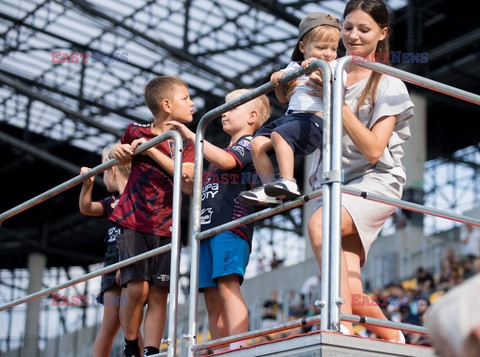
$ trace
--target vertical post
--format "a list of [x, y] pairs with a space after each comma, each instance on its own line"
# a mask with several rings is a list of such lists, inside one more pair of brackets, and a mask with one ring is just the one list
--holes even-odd
[[180, 250], [180, 228], [181, 206], [182, 161], [183, 153], [183, 146], [182, 139], [179, 133], [175, 131], [168, 131], [174, 140], [174, 168], [172, 218], [172, 237], [171, 256], [170, 279], [168, 322], [168, 343], [167, 356], [172, 357], [176, 355], [177, 339], [177, 328], [178, 296], [179, 274]]
[[[38, 346], [39, 322], [40, 314], [40, 306], [41, 300], [36, 299], [27, 303], [25, 323], [25, 337], [21, 355], [23, 357], [33, 357], [37, 356]], [[28, 290], [29, 294], [33, 293], [42, 289], [42, 277], [46, 264], [46, 257], [44, 254], [36, 253], [31, 253], [28, 258], [29, 285]]]
[[200, 231], [201, 221], [201, 198], [203, 178], [202, 179], [203, 163], [204, 135], [206, 128], [210, 121], [231, 109], [240, 105], [273, 89], [272, 83], [267, 83], [245, 94], [206, 113], [201, 119], [197, 127], [195, 145], [194, 183], [193, 184], [193, 200], [191, 213], [192, 233], [190, 284], [189, 309], [189, 332], [187, 336], [189, 348], [188, 356], [194, 356], [191, 347], [195, 345], [197, 337], [198, 301], [197, 302], [198, 290], [198, 279], [199, 241], [196, 237]]
[[333, 86], [332, 130], [331, 151], [331, 168], [332, 174], [337, 176], [331, 183], [330, 202], [330, 234], [326, 239], [330, 240], [330, 274], [329, 297], [328, 303], [329, 315], [328, 328], [339, 331], [340, 326], [340, 306], [342, 302], [340, 297], [341, 265], [341, 183], [341, 179], [338, 177], [341, 173], [342, 165], [342, 140], [343, 126], [342, 109], [344, 97], [343, 78], [344, 67], [351, 61], [351, 56], [347, 56], [338, 60], [335, 72]]
[[[11, 349], [10, 342], [12, 334], [12, 326], [13, 316], [12, 317], [13, 311], [14, 310], [10, 309], [8, 311], [8, 330], [6, 340], [6, 347], [7, 351]], [[16, 279], [16, 274], [14, 269], [12, 269], [11, 272], [11, 280], [9, 280], [13, 283]], [[12, 289], [10, 289], [10, 299], [12, 302], [15, 298], [15, 291], [12, 287]]]
[[[326, 330], [330, 329], [329, 320], [330, 322], [329, 295], [329, 291], [331, 282], [330, 271], [330, 218], [331, 183], [324, 183], [322, 187], [322, 248], [321, 255], [322, 259], [321, 264], [321, 319], [320, 326], [321, 330]], [[323, 130], [322, 155], [322, 170], [324, 174], [331, 172], [331, 155], [332, 135], [331, 96], [331, 81], [332, 75], [329, 64], [327, 65], [328, 71], [323, 70], [324, 119]]]
[[196, 135], [195, 148], [194, 178], [193, 189], [193, 202], [191, 208], [192, 237], [191, 242], [191, 258], [190, 281], [189, 310], [189, 317], [188, 348], [188, 356], [194, 356], [191, 347], [196, 344], [197, 335], [198, 303], [197, 299], [198, 291], [199, 247], [200, 243], [196, 236], [200, 231], [201, 201], [202, 180], [204, 133], [208, 122], [202, 125], [202, 119], [197, 129]]
[[[202, 176], [203, 161], [204, 135], [206, 127], [211, 120], [232, 109], [253, 99], [274, 89], [273, 84], [269, 82], [255, 89], [208, 112], [201, 118], [196, 131], [195, 149], [195, 160], [193, 192], [193, 200], [191, 216], [192, 227], [192, 239], [191, 260], [190, 283], [189, 312], [189, 332], [186, 338], [189, 344], [188, 356], [194, 356], [192, 348], [196, 343], [197, 324], [198, 312], [197, 298], [198, 292], [198, 271], [199, 249], [199, 241], [197, 237], [200, 231]], [[283, 84], [309, 71], [302, 68], [283, 77], [279, 84]], [[330, 66], [323, 64], [327, 62], [319, 61], [315, 66], [311, 65], [315, 69], [321, 67], [324, 72], [331, 73]], [[331, 79], [329, 76], [327, 82]]]

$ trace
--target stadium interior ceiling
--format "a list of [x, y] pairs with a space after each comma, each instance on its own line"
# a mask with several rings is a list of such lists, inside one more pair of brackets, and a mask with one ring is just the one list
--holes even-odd
[[[0, 161], [0, 212], [4, 212], [78, 175], [81, 166], [98, 166], [102, 147], [120, 138], [127, 124], [132, 121], [146, 123], [152, 121], [142, 101], [143, 87], [152, 77], [160, 75], [178, 75], [187, 82], [196, 105], [194, 124], [209, 110], [223, 103], [225, 94], [235, 88], [254, 88], [267, 82], [271, 73], [286, 64], [296, 41], [298, 23], [305, 14], [312, 11], [326, 11], [340, 18], [345, 1], [239, 0], [90, 0], [0, 0], [0, 146], [2, 154]], [[423, 0], [388, 1], [394, 12], [392, 49], [406, 53], [428, 53], [427, 63], [400, 63], [395, 66], [440, 82], [480, 94], [480, 27], [473, 1]], [[29, 251], [46, 252], [48, 266], [83, 266], [103, 261], [103, 221], [82, 216], [78, 210], [79, 185], [3, 222], [0, 228], [0, 269], [25, 268]], [[479, 150], [480, 111], [477, 106], [409, 85], [409, 89], [426, 95], [428, 99], [427, 137], [427, 159], [459, 160], [453, 155], [457, 150], [471, 146]], [[206, 138], [219, 145], [226, 145], [219, 121], [215, 120], [207, 129]], [[74, 60], [74, 53], [82, 54], [85, 61], [77, 63], [58, 63], [57, 52], [68, 54]], [[285, 109], [270, 92], [273, 119], [283, 114]], [[94, 189], [94, 199], [104, 197], [106, 192], [100, 179]], [[188, 216], [188, 201], [183, 204], [184, 218]], [[465, 162], [478, 170], [478, 161]], [[187, 218], [182, 221], [184, 237], [186, 233]], [[303, 172], [298, 159], [298, 175]]]

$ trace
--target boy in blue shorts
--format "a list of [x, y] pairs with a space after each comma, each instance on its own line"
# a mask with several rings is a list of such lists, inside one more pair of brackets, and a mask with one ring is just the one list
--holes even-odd
[[[121, 143], [114, 146], [110, 152], [110, 157], [114, 157], [121, 163], [131, 161], [131, 174], [117, 205], [111, 215], [110, 220], [122, 228], [123, 233], [118, 236], [117, 241], [120, 260], [124, 260], [170, 243], [172, 221], [174, 153], [173, 140], [166, 140], [138, 155], [133, 155], [136, 148], [144, 142], [170, 130], [171, 126], [166, 122], [187, 123], [192, 121], [194, 104], [189, 95], [187, 84], [178, 77], [167, 76], [153, 78], [145, 87], [144, 92], [145, 102], [154, 117], [154, 122], [150, 124], [130, 123], [121, 139]], [[144, 356], [158, 354], [166, 318], [166, 308], [170, 279], [170, 253], [165, 253], [129, 265], [121, 269], [120, 285], [126, 288], [128, 303], [122, 311], [125, 342], [124, 355], [130, 357], [140, 357], [137, 338], [140, 328], [144, 305], [148, 302], [144, 325]], [[182, 171], [187, 175], [193, 176], [194, 146], [190, 143], [184, 146]]]
[[[222, 114], [222, 129], [231, 136], [230, 144], [223, 150], [206, 141], [204, 147], [204, 156], [211, 164], [203, 176], [201, 227], [205, 230], [240, 218], [253, 213], [253, 207], [239, 202], [238, 197], [239, 193], [254, 186], [249, 180], [255, 172], [250, 151], [250, 143], [253, 138], [252, 134], [270, 117], [270, 105], [267, 97], [263, 95]], [[240, 289], [251, 250], [251, 242], [253, 234], [253, 223], [201, 240], [200, 247], [199, 289], [203, 290], [209, 321], [212, 340], [248, 331], [248, 310]], [[185, 139], [194, 144], [196, 135], [183, 125], [172, 123]], [[248, 89], [238, 89], [226, 95], [226, 101], [230, 101], [248, 92]], [[237, 344], [230, 347], [241, 347]]]

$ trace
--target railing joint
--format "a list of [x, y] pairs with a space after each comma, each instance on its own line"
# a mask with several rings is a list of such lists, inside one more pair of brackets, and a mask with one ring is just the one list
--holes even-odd
[[344, 179], [344, 171], [342, 170], [331, 170], [333, 171], [324, 172], [322, 176], [322, 178], [321, 185], [325, 184], [337, 182], [343, 183]]

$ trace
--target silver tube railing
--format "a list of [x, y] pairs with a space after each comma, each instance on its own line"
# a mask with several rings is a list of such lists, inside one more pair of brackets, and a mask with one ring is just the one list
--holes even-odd
[[220, 347], [230, 343], [243, 340], [249, 338], [253, 338], [263, 336], [267, 334], [279, 332], [300, 327], [308, 326], [316, 324], [320, 322], [320, 315], [316, 315], [314, 316], [306, 317], [282, 323], [271, 327], [263, 328], [258, 329], [235, 335], [210, 341], [192, 346], [192, 351], [196, 352], [203, 350], [207, 348]]
[[[59, 194], [81, 183], [85, 180], [101, 173], [107, 169], [118, 164], [118, 160], [114, 159], [110, 159], [110, 160], [93, 168], [85, 174], [79, 175], [40, 194], [0, 214], [0, 225], [6, 220], [14, 216]], [[169, 136], [173, 137], [175, 141], [174, 134], [169, 134], [165, 133], [141, 145], [136, 149], [135, 154], [140, 153], [154, 146], [163, 141]], [[176, 133], [171, 131], [167, 133]]]
[[[213, 119], [234, 108], [274, 89], [273, 83], [267, 83], [249, 92], [208, 112], [201, 118], [197, 128], [195, 147], [196, 147], [194, 177], [193, 199], [191, 215], [192, 228], [190, 286], [189, 311], [189, 331], [185, 338], [191, 348], [195, 346], [197, 337], [198, 301], [198, 274], [199, 244], [201, 203], [202, 178], [204, 139], [204, 134], [207, 126]], [[324, 83], [330, 82], [331, 78], [331, 69], [327, 62], [322, 60], [317, 60], [312, 62], [308, 69], [299, 69], [284, 76], [280, 82], [280, 85], [286, 83], [310, 71], [317, 69], [322, 69]], [[278, 212], [283, 208], [277, 208], [271, 209], [267, 209], [263, 211], [264, 217], [270, 216]], [[189, 355], [193, 357], [193, 351], [190, 347]], [[329, 92], [324, 90], [324, 95], [329, 96]], [[255, 221], [259, 218], [249, 217]], [[301, 205], [301, 200], [293, 202], [300, 202]]]
[[[326, 112], [324, 118], [323, 169], [324, 175], [322, 189], [276, 207], [266, 209], [233, 222], [227, 223], [200, 233], [201, 185], [201, 170], [203, 163], [203, 138], [206, 127], [212, 119], [231, 109], [273, 89], [270, 84], [266, 84], [244, 95], [209, 112], [203, 117], [197, 130], [194, 187], [194, 203], [192, 211], [192, 254], [189, 321], [189, 334], [185, 337], [189, 344], [189, 356], [193, 356], [195, 352], [208, 347], [218, 346], [243, 339], [290, 328], [299, 322], [294, 321], [274, 327], [257, 330], [196, 345], [198, 281], [198, 248], [199, 240], [239, 225], [252, 222], [300, 205], [314, 197], [323, 196], [323, 212], [322, 219], [328, 223], [322, 225], [322, 308], [320, 321], [322, 330], [339, 330], [341, 319], [349, 321], [400, 329], [424, 334], [428, 332], [424, 327], [360, 316], [339, 313], [342, 301], [340, 293], [341, 206], [341, 193], [356, 194], [366, 199], [374, 200], [394, 206], [474, 225], [480, 226], [480, 220], [421, 205], [349, 188], [342, 186], [341, 158], [342, 156], [341, 143], [343, 128], [342, 114], [343, 96], [343, 73], [346, 65], [353, 61], [357, 64], [385, 74], [391, 75], [416, 85], [423, 87], [476, 104], [480, 104], [480, 96], [382, 64], [370, 63], [359, 57], [346, 56], [338, 60], [334, 75], [332, 103], [332, 121], [330, 122], [330, 112], [329, 79], [324, 77], [331, 69], [320, 60], [314, 61], [309, 69], [321, 67], [323, 71], [324, 99]], [[286, 83], [305, 72], [299, 71], [285, 77], [281, 84]], [[318, 323], [318, 317], [314, 316], [306, 320], [312, 323]]]
[[[331, 91], [332, 85], [330, 81], [325, 81], [326, 74], [323, 80], [324, 99], [323, 135], [322, 148], [322, 168], [323, 172], [332, 172], [331, 150], [332, 144], [331, 140], [333, 127], [331, 117]], [[322, 249], [321, 254], [322, 258], [321, 265], [321, 301], [320, 299], [321, 314], [320, 329], [328, 329], [327, 323], [329, 320], [328, 315], [332, 310], [326, 307], [331, 301], [328, 296], [331, 282], [330, 279], [331, 274], [330, 267], [330, 262], [332, 253], [329, 239], [322, 242]], [[330, 203], [332, 192], [330, 185], [322, 185], [322, 200]], [[324, 209], [322, 212], [322, 222], [331, 222], [331, 213], [329, 209]], [[331, 226], [328, 224], [322, 224], [322, 236], [327, 237], [331, 235]], [[332, 74], [330, 69], [327, 78], [332, 78]], [[324, 177], [325, 180], [333, 180], [333, 177]]]
[[146, 258], [152, 257], [161, 253], [168, 252], [171, 248], [171, 243], [166, 245], [117, 263], [99, 269], [94, 271], [66, 281], [49, 288], [27, 295], [0, 306], [0, 312], [14, 307], [37, 299], [71, 286], [88, 280], [116, 270]]
[[[179, 278], [180, 240], [180, 220], [182, 171], [183, 141], [180, 134], [176, 131], [169, 131], [154, 138], [139, 146], [135, 151], [134, 156], [156, 145], [170, 137], [174, 139], [174, 172], [172, 218], [172, 242], [166, 245], [89, 273], [50, 288], [39, 291], [0, 306], [0, 312], [23, 303], [35, 300], [65, 288], [118, 269], [138, 261], [171, 251], [171, 264], [169, 294], [168, 323], [167, 356], [175, 356], [177, 343], [178, 282]], [[93, 168], [85, 174], [79, 175], [31, 199], [1, 214], [0, 218], [1, 222], [71, 188], [89, 178], [102, 172], [118, 163], [117, 159], [112, 159]]]
[[181, 189], [182, 181], [183, 142], [181, 135], [178, 132], [172, 131], [168, 131], [174, 140], [174, 176], [172, 211], [172, 229], [170, 279], [169, 290], [168, 323], [167, 355], [171, 357], [175, 356], [177, 345], [177, 324], [179, 279], [180, 261], [181, 238], [180, 229], [181, 211], [182, 193]]
[[[277, 327], [261, 329], [201, 344], [196, 344], [198, 309], [198, 273], [199, 243], [201, 239], [232, 228], [259, 220], [301, 205], [313, 198], [323, 196], [323, 220], [328, 223], [322, 225], [322, 281], [327, 279], [328, 283], [322, 283], [322, 297], [321, 328], [327, 330], [339, 330], [341, 319], [421, 333], [428, 333], [425, 328], [412, 325], [340, 313], [340, 264], [341, 228], [341, 192], [352, 194], [394, 206], [474, 225], [480, 227], [480, 220], [429, 207], [341, 186], [341, 169], [342, 108], [343, 100], [343, 72], [346, 65], [353, 61], [357, 64], [381, 73], [391, 75], [413, 84], [480, 105], [480, 96], [379, 63], [370, 63], [359, 57], [346, 56], [338, 60], [334, 75], [333, 94], [330, 98], [330, 85], [331, 71], [329, 65], [321, 60], [314, 61], [308, 69], [301, 69], [285, 76], [280, 83], [286, 83], [310, 71], [320, 68], [323, 73], [325, 111], [324, 117], [323, 168], [324, 173], [322, 189], [296, 199], [205, 231], [200, 233], [200, 223], [204, 133], [210, 121], [228, 111], [274, 89], [272, 83], [267, 83], [238, 98], [207, 112], [201, 119], [197, 128], [194, 179], [193, 202], [191, 214], [192, 232], [191, 268], [189, 306], [189, 331], [185, 338], [189, 346], [189, 356], [204, 348], [241, 340], [245, 338], [292, 328], [301, 325], [318, 323], [318, 316], [311, 317], [282, 324]], [[172, 275], [176, 284], [170, 284], [170, 300], [169, 313], [168, 356], [174, 356], [176, 348], [176, 313], [178, 300], [179, 234], [179, 202], [175, 203], [181, 195], [180, 180], [174, 180], [174, 205], [172, 231], [172, 244], [162, 247], [90, 273], [51, 288], [35, 293], [1, 306], [0, 311], [30, 301], [75, 284], [117, 269], [142, 259], [172, 250]], [[7, 219], [72, 187], [118, 163], [115, 158], [94, 168], [87, 173], [76, 177], [0, 215], [0, 223]], [[153, 146], [170, 135], [175, 139], [175, 177], [181, 177], [181, 139], [178, 133], [170, 131], [139, 146], [136, 154]], [[331, 98], [333, 109], [330, 109]]]
[[[341, 161], [342, 157], [341, 146], [343, 123], [342, 116], [343, 94], [344, 89], [343, 80], [343, 72], [348, 64], [353, 63], [370, 69], [374, 71], [393, 76], [410, 83], [475, 104], [480, 105], [480, 96], [442, 83], [438, 82], [380, 63], [373, 63], [361, 57], [355, 56], [346, 56], [339, 59], [336, 66], [333, 86], [332, 135], [331, 141], [332, 149], [332, 175], [338, 175], [341, 171]], [[328, 315], [329, 321], [322, 323], [322, 327], [325, 323], [331, 328], [338, 330], [340, 322], [340, 310], [337, 303], [341, 301], [340, 294], [340, 260], [335, 258], [340, 256], [341, 240], [340, 228], [341, 216], [341, 189], [341, 183], [336, 181], [332, 184], [332, 194], [329, 202], [323, 201], [323, 210], [330, 206], [331, 212], [331, 222], [332, 230], [330, 236], [324, 236], [323, 241], [329, 240], [331, 245], [332, 259], [330, 264], [331, 280], [329, 298], [327, 305], [330, 311]], [[438, 213], [438, 217], [453, 218], [459, 222], [471, 221], [469, 219], [464, 220], [461, 215], [454, 215], [442, 213], [434, 209], [428, 209], [430, 214]], [[403, 208], [413, 208], [423, 210], [424, 206], [409, 204]], [[369, 194], [370, 198], [379, 198], [380, 195]], [[478, 220], [471, 219], [473, 224], [478, 225]], [[348, 188], [342, 187], [345, 192], [352, 191]], [[391, 199], [384, 197], [383, 199], [392, 203]]]
[[451, 220], [459, 223], [468, 224], [480, 227], [480, 219], [469, 217], [459, 214], [449, 212], [445, 210], [429, 207], [423, 205], [400, 200], [377, 194], [359, 190], [359, 189], [348, 187], [343, 187], [342, 191], [348, 194], [361, 197], [368, 200], [384, 203], [400, 208], [406, 209], [415, 212], [426, 213], [432, 216]]
[[397, 68], [380, 63], [375, 63], [367, 60], [361, 57], [353, 56], [347, 56], [339, 59], [339, 62], [343, 60], [345, 64], [352, 62], [363, 67], [368, 68], [377, 72], [395, 77], [412, 84], [465, 101], [478, 105], [480, 105], [480, 95], [474, 94], [458, 88], [433, 80], [401, 70]]

